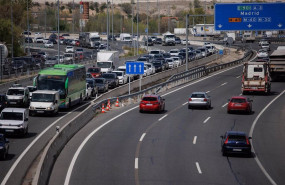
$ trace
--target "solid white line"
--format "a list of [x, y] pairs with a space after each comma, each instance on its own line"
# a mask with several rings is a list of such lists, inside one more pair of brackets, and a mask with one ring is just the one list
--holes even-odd
[[135, 158], [135, 169], [138, 169], [138, 158]]
[[196, 166], [199, 173], [200, 174], [202, 174], [202, 172], [198, 162], [196, 162]]
[[[281, 96], [285, 93], [285, 89], [284, 91], [274, 98], [270, 103], [265, 106], [255, 119], [251, 127], [249, 134], [250, 137], [252, 137], [255, 126], [257, 123], [257, 122], [261, 116], [267, 109], [268, 107], [269, 109], [269, 106], [273, 103]], [[270, 182], [273, 185], [277, 185], [277, 184], [271, 177], [265, 169], [258, 158], [257, 154], [254, 158], [260, 168], [264, 174]], [[252, 148], [252, 152], [256, 154], [253, 146], [253, 141], [251, 144]]]
[[228, 103], [226, 103], [221, 107], [224, 107], [228, 105]]
[[193, 143], [194, 144], [196, 144], [197, 138], [197, 136], [194, 136]]
[[227, 82], [224, 83], [219, 86], [223, 86], [227, 84]]
[[242, 76], [238, 76], [235, 78], [240, 78]]
[[211, 92], [209, 91], [205, 92], [207, 93]]
[[143, 141], [144, 136], [145, 138], [146, 133], [143, 133], [139, 141], [141, 141], [139, 142]]
[[187, 104], [189, 102], [186, 102], [182, 104], [183, 106]]
[[206, 123], [211, 117], [209, 117], [202, 123]]
[[73, 112], [74, 112], [84, 106], [86, 106], [86, 104], [83, 104], [83, 105], [77, 108], [70, 112], [66, 113], [66, 115], [62, 117], [61, 117], [55, 121], [39, 134], [26, 148], [17, 159], [13, 164], [11, 168], [10, 168], [8, 172], [1, 183], [1, 185], [5, 185], [9, 179], [11, 175], [19, 163], [23, 158], [26, 154], [31, 148], [42, 136], [43, 135], [52, 127], [62, 119]]
[[158, 120], [160, 121], [166, 117], [167, 116], [169, 115], [167, 114], [165, 115]]
[[243, 65], [244, 64], [239, 64], [241, 65], [238, 65], [234, 67], [227, 69], [223, 71], [218, 72], [212, 75], [207, 76], [204, 78], [198, 80], [192, 83], [190, 83], [186, 85], [179, 88], [177, 88], [174, 90], [164, 94], [161, 96], [165, 96], [171, 94], [184, 88], [192, 85], [205, 80], [207, 79], [215, 76], [228, 71], [234, 69]]
[[241, 96], [242, 96], [242, 92], [241, 94], [238, 95]]
[[70, 181], [72, 171], [74, 167], [76, 161], [81, 151], [85, 145], [94, 134], [95, 134], [102, 128], [114, 120], [135, 109], [139, 107], [138, 106], [134, 106], [136, 107], [131, 108], [109, 120], [100, 126], [88, 135], [81, 144], [74, 155], [72, 160], [69, 166], [65, 180], [64, 185], [69, 185], [69, 181]]

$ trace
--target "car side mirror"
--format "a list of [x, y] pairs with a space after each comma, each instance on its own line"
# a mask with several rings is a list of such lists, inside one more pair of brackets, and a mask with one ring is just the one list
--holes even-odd
[[230, 101], [230, 99], [227, 100]]
[[9, 143], [9, 141], [6, 137], [5, 142], [8, 143]]
[[248, 137], [248, 139], [252, 139], [252, 137]]
[[24, 121], [28, 121], [28, 118], [25, 118]]
[[222, 135], [219, 137], [223, 139], [224, 138]]
[[165, 101], [165, 99], [161, 99], [164, 101]]
[[58, 100], [55, 100], [54, 103], [57, 104], [58, 102]]

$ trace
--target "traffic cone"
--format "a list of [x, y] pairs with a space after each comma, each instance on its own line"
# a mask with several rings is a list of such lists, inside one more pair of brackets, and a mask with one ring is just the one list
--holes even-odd
[[110, 111], [111, 107], [110, 100], [108, 100], [108, 104], [107, 105]]
[[115, 106], [118, 107], [119, 107], [119, 102], [118, 98], [117, 98]]
[[107, 103], [106, 110], [107, 111], [109, 111], [110, 110], [108, 105]]
[[105, 111], [104, 104], [102, 104], [102, 109], [101, 113], [107, 113]]

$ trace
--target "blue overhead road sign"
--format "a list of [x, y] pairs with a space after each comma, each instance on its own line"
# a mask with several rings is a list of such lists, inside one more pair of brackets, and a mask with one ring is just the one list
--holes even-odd
[[126, 62], [126, 74], [144, 74], [144, 63], [142, 62]]
[[226, 31], [255, 30], [285, 30], [285, 3], [244, 3], [240, 4], [236, 3], [232, 4], [217, 3], [215, 6], [215, 21], [214, 19], [215, 25], [215, 30], [220, 31]]

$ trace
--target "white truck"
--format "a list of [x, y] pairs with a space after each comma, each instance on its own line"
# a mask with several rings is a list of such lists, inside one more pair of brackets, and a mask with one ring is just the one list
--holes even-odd
[[279, 77], [280, 81], [282, 78], [285, 79], [285, 46], [278, 46], [278, 48], [271, 54], [269, 58], [270, 58], [269, 64], [270, 70], [270, 74], [272, 78], [272, 81], [277, 80]]
[[29, 114], [30, 116], [34, 116], [36, 114], [57, 114], [59, 110], [60, 98], [59, 93], [58, 91], [46, 90], [38, 90], [33, 92], [29, 108]]
[[132, 39], [130, 34], [126, 33], [121, 33], [120, 36], [120, 40], [124, 42], [132, 42]]
[[216, 31], [214, 28], [214, 24], [196, 24], [193, 28], [194, 36], [218, 36], [222, 33], [220, 31]]
[[97, 53], [97, 67], [100, 67], [102, 73], [107, 73], [113, 71], [115, 68], [115, 64], [117, 65], [119, 61], [119, 52], [117, 51], [101, 51]]
[[242, 82], [242, 87], [241, 89], [243, 94], [246, 94], [250, 92], [262, 92], [268, 94], [270, 93], [271, 89], [270, 75], [269, 70], [269, 66], [268, 62], [245, 62], [244, 65], [243, 69]]
[[170, 46], [175, 46], [175, 35], [169, 32], [167, 32], [162, 35], [163, 36], [162, 43], [163, 46], [168, 46], [172, 45]]
[[249, 42], [253, 43], [255, 41], [255, 37], [253, 33], [250, 31], [248, 32], [244, 32], [242, 38], [242, 42], [245, 43]]
[[98, 32], [83, 32], [85, 33], [81, 33], [79, 37], [80, 44], [82, 47], [91, 48], [95, 48], [96, 46], [95, 42], [100, 42], [100, 37]]

